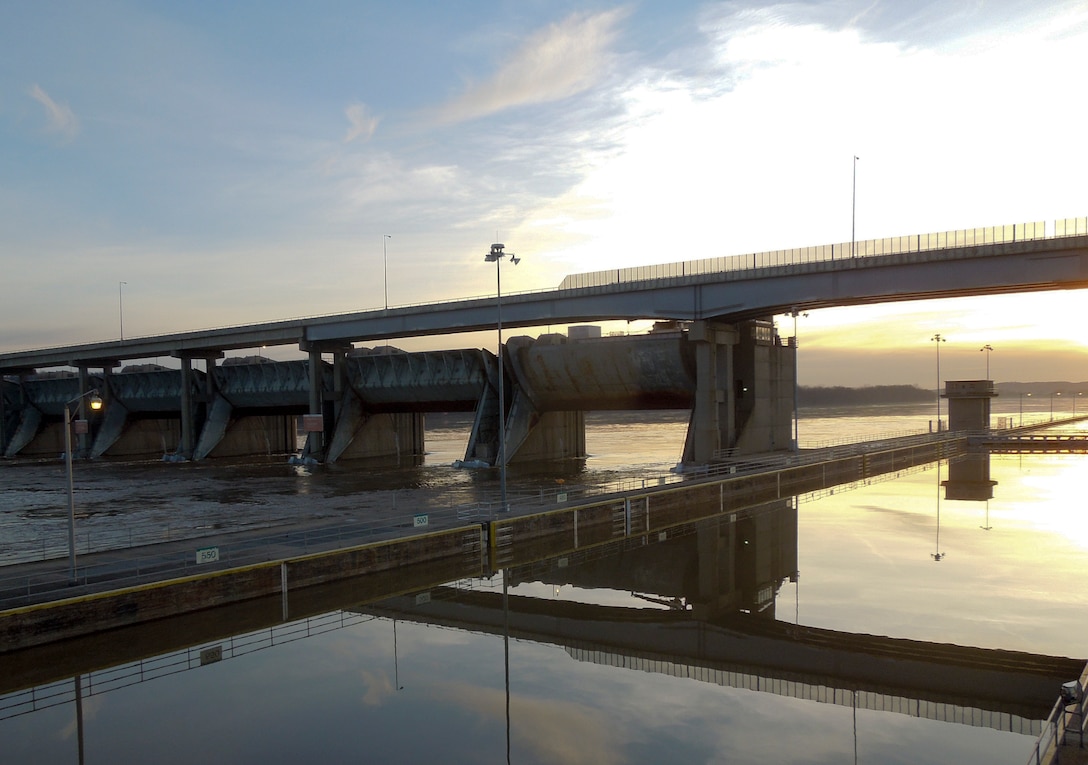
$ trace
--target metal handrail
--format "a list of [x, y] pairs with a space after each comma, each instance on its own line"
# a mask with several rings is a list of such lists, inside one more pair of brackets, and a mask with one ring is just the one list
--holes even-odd
[[1042, 730], [1027, 760], [1027, 765], [1053, 765], [1061, 762], [1061, 751], [1071, 729], [1068, 718], [1075, 715], [1079, 726], [1074, 735], [1079, 735], [1079, 748], [1084, 749], [1084, 716], [1088, 703], [1083, 693], [1076, 703], [1077, 707], [1072, 713], [1060, 697], [1055, 704], [1045, 722]]

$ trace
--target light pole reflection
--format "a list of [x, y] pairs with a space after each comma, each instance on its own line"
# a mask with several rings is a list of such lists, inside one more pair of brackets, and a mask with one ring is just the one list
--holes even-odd
[[936, 484], [937, 488], [936, 513], [936, 538], [935, 551], [931, 556], [935, 562], [939, 562], [943, 559], [944, 553], [940, 551], [940, 545], [939, 541], [940, 535], [940, 510], [941, 488], [941, 461], [937, 460], [937, 480]]
[[404, 689], [399, 683], [399, 667], [397, 641], [397, 627], [396, 620], [394, 617], [393, 621], [394, 653], [395, 683], [395, 690], [398, 691]]
[[510, 675], [509, 652], [509, 638], [510, 634], [509, 619], [508, 576], [508, 570], [502, 570], [503, 586], [504, 641], [504, 669], [505, 691], [506, 737], [506, 760], [508, 765], [511, 761], [511, 728], [510, 705]]

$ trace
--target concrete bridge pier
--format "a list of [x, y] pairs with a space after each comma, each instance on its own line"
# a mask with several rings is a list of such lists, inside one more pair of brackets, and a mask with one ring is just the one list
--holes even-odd
[[692, 322], [688, 337], [695, 346], [696, 370], [696, 386], [683, 460], [687, 464], [708, 464], [723, 453], [746, 454], [792, 449], [793, 392], [796, 384], [796, 347], [781, 342], [771, 320], [754, 320], [732, 325], [709, 321]]
[[408, 395], [400, 402], [390, 401], [392, 392], [412, 385], [410, 356], [399, 352], [386, 354], [366, 354], [365, 350], [352, 354], [352, 345], [334, 348], [330, 391], [324, 395], [323, 421], [330, 425], [323, 453], [324, 461], [380, 457], [416, 457], [425, 452], [425, 414], [420, 411], [390, 411], [390, 409], [425, 405]]
[[[81, 433], [74, 433], [73, 450], [73, 457], [80, 459], [86, 458], [89, 452], [90, 434], [89, 430]], [[77, 367], [79, 384], [79, 395], [83, 395], [90, 389], [89, 380], [89, 367], [85, 364], [80, 363]], [[72, 419], [87, 420], [87, 406], [86, 398], [80, 397], [76, 407], [76, 411], [72, 413]], [[106, 364], [103, 368], [103, 382], [108, 384], [105, 374], [111, 367]], [[108, 395], [107, 391], [100, 391], [100, 395], [105, 399]]]
[[712, 461], [721, 450], [734, 447], [736, 439], [736, 395], [745, 393], [740, 385], [734, 385], [734, 348], [738, 342], [738, 330], [732, 325], [708, 321], [695, 321], [689, 327], [688, 340], [694, 344], [696, 363], [696, 385], [683, 459], [685, 463], [706, 464]]
[[[120, 366], [120, 362], [113, 360], [100, 360], [92, 364], [86, 361], [77, 361], [75, 365], [77, 369], [78, 389], [74, 396], [80, 396], [72, 411], [72, 420], [88, 420], [87, 431], [77, 433], [73, 424], [73, 458], [86, 459], [92, 455], [92, 446], [102, 420], [102, 415], [97, 415], [93, 418], [89, 417], [89, 401], [86, 393], [97, 388], [99, 396], [103, 399], [105, 411], [108, 412], [111, 403], [110, 376], [112, 369]], [[102, 375], [98, 382], [93, 381], [89, 371], [92, 365], [102, 370]], [[63, 428], [63, 405], [62, 401], [61, 428]], [[61, 441], [63, 444], [63, 431], [61, 430]]]
[[6, 380], [0, 375], [0, 456], [12, 459], [37, 431], [41, 420], [41, 412], [29, 404], [23, 383], [27, 374], [32, 374], [34, 370], [17, 370], [14, 375], [15, 381]]
[[[524, 356], [565, 345], [567, 339], [557, 334], [538, 338], [513, 337], [504, 346], [504, 397], [507, 408], [504, 419], [506, 462], [511, 463], [586, 457], [584, 411], [568, 409], [567, 402], [553, 390], [545, 390], [540, 380], [534, 380], [525, 367]], [[486, 352], [484, 358], [487, 382], [483, 387], [465, 459], [485, 461], [497, 466], [499, 459], [498, 358]], [[568, 372], [555, 363], [550, 364], [538, 356], [537, 361], [553, 373], [548, 377], [553, 385]]]
[[180, 413], [180, 441], [177, 455], [183, 459], [188, 460], [192, 458], [195, 440], [194, 434], [195, 428], [193, 405], [193, 380], [192, 359], [188, 356], [183, 356], [180, 360], [181, 368]]
[[[325, 439], [323, 397], [323, 365], [321, 348], [310, 346], [305, 349], [308, 353], [309, 404], [308, 409], [308, 417], [304, 418], [306, 435], [306, 443], [303, 450], [303, 458], [309, 460], [322, 460], [325, 453]], [[321, 423], [321, 430], [317, 429], [317, 422]]]
[[354, 459], [376, 457], [403, 457], [423, 455], [425, 448], [425, 415], [420, 412], [368, 412], [363, 401], [349, 389], [343, 393], [337, 408], [336, 423], [324, 455], [327, 462], [334, 462], [344, 459]]
[[[498, 391], [498, 357], [482, 349], [482, 364], [485, 371], [485, 384], [481, 387], [479, 400], [475, 408], [475, 415], [465, 455], [465, 461], [483, 461], [495, 466], [499, 459], [499, 427], [500, 420], [497, 389]], [[509, 379], [504, 378], [504, 402], [510, 409], [518, 392], [512, 390]], [[505, 448], [508, 463], [513, 452], [508, 441]], [[504, 372], [509, 370], [509, 366], [504, 363]]]
[[[211, 448], [208, 444], [209, 440], [204, 434], [216, 396], [214, 376], [213, 372], [216, 360], [224, 358], [224, 352], [200, 352], [196, 353], [178, 352], [172, 355], [180, 360], [181, 385], [179, 398], [180, 414], [180, 439], [176, 456], [186, 460], [196, 459], [206, 455]], [[191, 364], [196, 359], [201, 359], [205, 361], [204, 389], [194, 397], [194, 391], [199, 391], [199, 380]], [[201, 440], [205, 450], [201, 451]]]

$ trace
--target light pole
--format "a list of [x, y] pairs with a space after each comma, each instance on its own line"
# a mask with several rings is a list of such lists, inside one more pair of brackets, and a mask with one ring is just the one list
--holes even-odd
[[119, 319], [120, 341], [122, 343], [124, 342], [123, 323], [123, 305], [122, 286], [128, 283], [125, 281], [119, 281]]
[[103, 404], [97, 389], [92, 389], [66, 402], [64, 406], [64, 430], [67, 483], [69, 559], [69, 584], [76, 584], [75, 528], [72, 445], [72, 428], [71, 405], [78, 402], [82, 403], [83, 398], [90, 397], [89, 403], [92, 410], [98, 410], [102, 408]]
[[986, 353], [986, 380], [990, 380], [990, 371], [989, 360], [990, 354], [994, 349], [990, 344], [986, 344], [981, 348], [979, 350]]
[[941, 383], [940, 374], [940, 344], [947, 341], [940, 333], [936, 333], [930, 340], [936, 342], [937, 352], [937, 414], [937, 431], [941, 432], [941, 419], [940, 388]]
[[501, 291], [501, 272], [500, 263], [505, 256], [509, 254], [511, 263], [516, 266], [520, 261], [513, 253], [504, 253], [504, 243], [493, 243], [485, 257], [485, 262], [494, 262], [496, 266], [497, 292], [498, 380], [499, 459], [500, 475], [500, 502], [503, 513], [508, 511], [506, 484], [505, 414], [504, 383], [504, 368], [502, 332]]
[[798, 393], [797, 352], [799, 347], [797, 319], [799, 315], [807, 317], [808, 313], [800, 313], [795, 306], [791, 308], [790, 314], [793, 319], [794, 355], [795, 365], [795, 375], [793, 395], [794, 423], [794, 452], [799, 451], [799, 426]]
[[1076, 411], [1077, 401], [1078, 397], [1082, 396], [1084, 394], [1082, 392], [1078, 392], [1073, 398], [1073, 416], [1076, 417]]
[[385, 308], [387, 311], [389, 307], [388, 292], [388, 278], [387, 255], [387, 242], [391, 237], [391, 235], [383, 235], [383, 274], [384, 288]]
[[1050, 421], [1053, 421], [1054, 417], [1054, 395], [1061, 397], [1061, 392], [1055, 392], [1050, 394]]
[[859, 156], [853, 155], [853, 183], [852, 206], [852, 225], [851, 248], [851, 257], [856, 257], [856, 237], [855, 232], [856, 228], [856, 167]]

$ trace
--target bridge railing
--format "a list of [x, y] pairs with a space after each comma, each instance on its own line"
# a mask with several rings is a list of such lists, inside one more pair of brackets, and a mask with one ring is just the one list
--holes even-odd
[[1088, 701], [1083, 693], [1077, 701], [1068, 705], [1060, 698], [1053, 707], [1034, 746], [1027, 762], [1028, 765], [1058, 765], [1062, 760], [1061, 754], [1064, 747], [1084, 749], [1085, 745], [1084, 728], [1085, 712], [1088, 707]]
[[698, 277], [702, 275], [749, 271], [764, 268], [846, 260], [853, 258], [872, 257], [946, 249], [1088, 234], [1088, 217], [1056, 220], [1052, 237], [1047, 236], [1046, 224], [1042, 221], [883, 238], [719, 257], [616, 269], [568, 275], [559, 286], [559, 290], [609, 286], [658, 279]]

